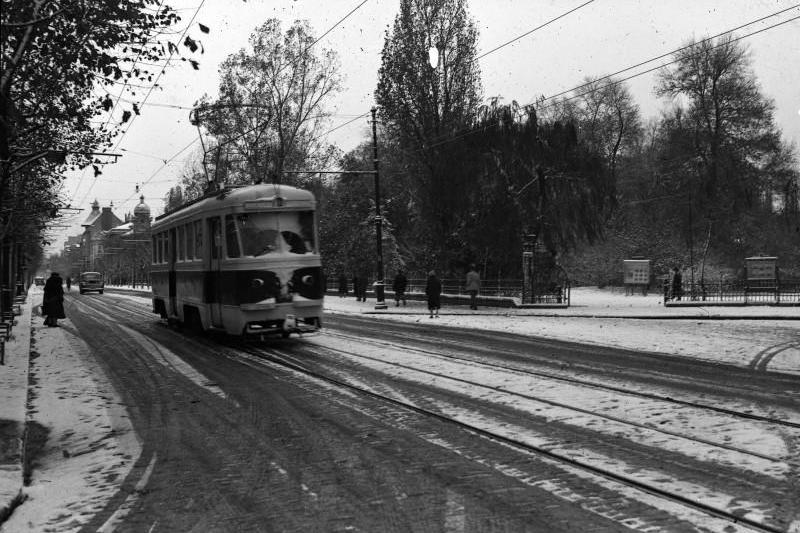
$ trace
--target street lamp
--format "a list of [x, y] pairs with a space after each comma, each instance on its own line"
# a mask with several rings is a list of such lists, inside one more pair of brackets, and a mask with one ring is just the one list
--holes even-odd
[[376, 280], [374, 284], [376, 300], [375, 310], [384, 310], [388, 308], [385, 302], [385, 286], [382, 241], [382, 222], [380, 192], [379, 163], [377, 147], [377, 131], [376, 108], [371, 108], [372, 120], [373, 148], [373, 155], [374, 171], [336, 171], [302, 170], [290, 171], [284, 170], [283, 173], [291, 173], [295, 174], [304, 173], [333, 174], [374, 174], [375, 204], [376, 244]]
[[377, 148], [376, 107], [371, 108], [372, 120], [373, 146], [374, 170], [375, 207], [376, 211], [376, 239], [377, 261], [377, 278], [375, 284], [375, 288], [376, 302], [375, 309], [387, 309], [384, 290], [385, 286], [382, 244], [382, 220], [380, 204], [380, 199], [379, 162]]
[[437, 68], [439, 61], [439, 51], [437, 47], [429, 47], [429, 63], [432, 68]]

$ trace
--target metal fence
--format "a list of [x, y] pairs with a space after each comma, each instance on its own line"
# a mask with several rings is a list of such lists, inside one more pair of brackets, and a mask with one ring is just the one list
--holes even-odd
[[664, 280], [664, 299], [665, 305], [678, 305], [682, 303], [716, 303], [722, 305], [800, 305], [800, 280], [773, 281], [769, 280], [731, 281], [723, 280], [700, 283], [683, 282], [680, 296], [672, 293], [669, 281]]
[[[522, 292], [522, 279], [483, 279], [480, 287], [479, 296], [486, 297], [514, 297], [519, 298]], [[468, 295], [465, 289], [465, 279], [446, 278], [440, 280], [442, 284], [442, 293], [455, 296]], [[424, 293], [426, 284], [426, 278], [408, 278], [406, 293]], [[338, 280], [329, 278], [326, 282], [326, 289], [331, 292], [338, 291]], [[392, 279], [386, 279], [386, 291], [392, 291]], [[372, 289], [374, 279], [369, 278], [368, 283], [368, 290]], [[349, 292], [353, 291], [351, 278], [348, 282]]]
[[[515, 298], [520, 299], [522, 295], [523, 279], [482, 279], [480, 290], [478, 294], [478, 298], [502, 298], [506, 299]], [[557, 287], [551, 293], [539, 294], [534, 298], [533, 304], [550, 305], [570, 305], [570, 288], [568, 283], [563, 287]], [[458, 278], [445, 278], [441, 280], [442, 286], [442, 295], [467, 298], [468, 294], [465, 288], [465, 280]], [[408, 278], [406, 294], [424, 294], [427, 278]], [[339, 288], [338, 280], [328, 278], [325, 289], [329, 292], [338, 292]], [[387, 278], [385, 287], [387, 293], [392, 294], [392, 280]], [[352, 280], [348, 280], [348, 293], [353, 294]], [[372, 290], [373, 279], [369, 278], [368, 283], [368, 291]]]
[[[522, 289], [522, 280], [516, 279], [496, 279], [492, 280], [481, 280], [481, 288], [479, 292], [479, 296], [488, 297], [520, 297]], [[441, 280], [443, 294], [454, 295], [469, 295], [465, 289], [465, 281], [461, 279], [450, 279], [446, 278]], [[426, 279], [422, 278], [413, 278], [408, 280], [407, 292], [415, 292], [424, 293], [426, 284]], [[391, 281], [387, 281], [387, 289], [391, 290]]]

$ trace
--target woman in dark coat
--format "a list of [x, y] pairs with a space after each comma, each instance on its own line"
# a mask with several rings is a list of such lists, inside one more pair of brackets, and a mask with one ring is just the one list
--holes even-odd
[[427, 295], [428, 308], [430, 312], [430, 318], [438, 318], [440, 306], [442, 287], [441, 282], [436, 275], [435, 271], [431, 270], [428, 275], [425, 291], [426, 297]]
[[339, 284], [338, 289], [340, 297], [346, 297], [349, 291], [348, 282], [347, 276], [342, 272], [339, 277], [338, 284]]
[[681, 300], [682, 294], [682, 276], [679, 268], [674, 266], [671, 286], [672, 292], [672, 298], [675, 300]]
[[42, 307], [42, 314], [46, 316], [44, 324], [48, 326], [57, 326], [57, 320], [60, 318], [66, 318], [64, 311], [63, 302], [64, 291], [62, 285], [62, 279], [57, 272], [53, 272], [45, 284], [44, 289], [44, 293]]
[[407, 278], [402, 270], [398, 272], [393, 281], [392, 287], [395, 296], [396, 306], [400, 307], [400, 302], [402, 301], [404, 306], [407, 305], [406, 295], [405, 294], [407, 286]]

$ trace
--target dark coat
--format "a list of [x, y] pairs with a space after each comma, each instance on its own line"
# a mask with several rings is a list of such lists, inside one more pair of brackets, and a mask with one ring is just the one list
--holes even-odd
[[672, 282], [672, 291], [673, 297], [681, 296], [682, 292], [682, 277], [681, 272], [677, 271], [673, 273]]
[[441, 306], [441, 298], [442, 288], [441, 281], [435, 276], [428, 276], [425, 291], [427, 298], [429, 309], [439, 309]]
[[63, 301], [64, 291], [62, 285], [62, 278], [54, 273], [46, 282], [44, 288], [44, 293], [42, 307], [42, 314], [49, 317], [56, 318], [66, 318], [64, 310]]
[[395, 293], [401, 293], [399, 294], [405, 293], [407, 286], [407, 277], [403, 274], [398, 274], [394, 277], [392, 288]]

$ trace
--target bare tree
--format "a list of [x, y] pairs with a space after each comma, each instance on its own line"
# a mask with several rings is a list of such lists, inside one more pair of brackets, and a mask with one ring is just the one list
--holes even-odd
[[278, 19], [270, 19], [254, 31], [250, 38], [250, 47], [229, 56], [220, 68], [221, 75], [219, 97], [215, 102], [205, 98], [197, 108], [197, 119], [215, 139], [214, 153], [210, 154], [212, 161], [226, 161], [233, 182], [250, 183], [261, 181], [292, 182], [292, 178], [283, 175], [283, 169], [314, 166], [316, 160], [324, 160], [332, 154], [329, 147], [319, 140], [319, 136], [330, 115], [325, 108], [327, 101], [342, 88], [336, 51], [313, 47], [316, 41], [307, 21], [297, 21], [283, 34]]

